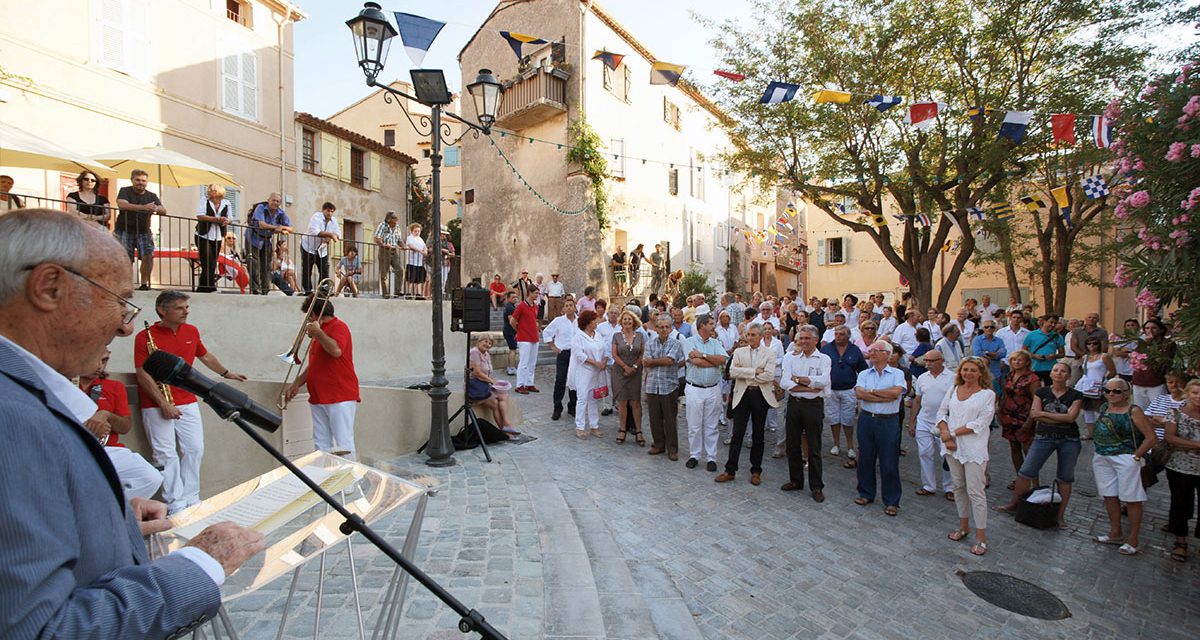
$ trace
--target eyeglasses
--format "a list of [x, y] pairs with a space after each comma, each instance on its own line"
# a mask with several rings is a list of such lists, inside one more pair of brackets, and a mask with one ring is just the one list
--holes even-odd
[[86, 177], [81, 180], [83, 182], [97, 182], [96, 178], [88, 177]]
[[[56, 266], [73, 275], [82, 279], [93, 286], [103, 291], [118, 300], [125, 308], [122, 314], [122, 324], [130, 324], [137, 316], [141, 312], [141, 308], [129, 300], [89, 278], [80, 272], [70, 267], [56, 264]], [[31, 271], [40, 265], [31, 265], [24, 268], [27, 271]]]
[[1124, 393], [1126, 391], [1123, 389], [1117, 389], [1105, 388], [1102, 392], [1106, 395], [1111, 395]]

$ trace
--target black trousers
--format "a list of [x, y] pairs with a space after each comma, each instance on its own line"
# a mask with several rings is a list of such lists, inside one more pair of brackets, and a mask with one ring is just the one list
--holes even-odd
[[821, 439], [824, 411], [822, 398], [808, 399], [789, 397], [785, 427], [786, 439], [786, 453], [790, 480], [799, 484], [802, 489], [805, 485], [803, 451], [801, 437], [806, 438], [809, 446], [808, 465], [808, 483], [811, 490], [823, 490], [821, 450]]
[[258, 248], [249, 247], [247, 252], [249, 256], [251, 294], [265, 295], [270, 291], [271, 283], [271, 276], [272, 256], [270, 246], [272, 242], [268, 239], [263, 241], [263, 245]]
[[652, 447], [665, 451], [669, 454], [674, 454], [678, 452], [678, 429], [677, 425], [678, 395], [674, 391], [664, 395], [646, 393], [652, 440]]
[[[556, 373], [553, 394], [553, 404], [554, 410], [561, 412], [563, 409], [563, 397], [568, 395], [566, 386], [567, 378], [571, 355], [571, 349], [566, 349], [559, 352], [556, 356]], [[577, 400], [576, 390], [569, 390], [569, 406], [572, 416]]]
[[322, 257], [317, 254], [310, 253], [302, 249], [301, 254], [302, 281], [301, 286], [304, 291], [305, 295], [312, 293], [313, 289], [311, 272], [314, 265], [318, 268], [319, 279], [323, 280], [329, 277], [329, 264], [328, 257]]
[[197, 292], [215, 292], [217, 258], [221, 243], [221, 240], [209, 240], [205, 238], [196, 237], [200, 270]]
[[[1195, 513], [1194, 509], [1200, 508], [1200, 476], [1182, 473], [1167, 469], [1166, 474], [1170, 491], [1170, 504], [1168, 520], [1168, 531], [1174, 535], [1183, 537], [1187, 536], [1188, 523]], [[1194, 535], [1200, 538], [1200, 521], [1198, 519]]]
[[754, 386], [747, 389], [733, 411], [734, 424], [725, 471], [732, 475], [738, 471], [738, 461], [748, 422], [752, 423], [752, 429], [750, 455], [751, 474], [761, 474], [764, 449], [764, 433], [767, 414], [770, 407], [758, 387]]

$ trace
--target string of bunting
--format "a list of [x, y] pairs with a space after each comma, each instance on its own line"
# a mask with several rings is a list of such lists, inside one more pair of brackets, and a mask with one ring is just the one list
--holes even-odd
[[580, 208], [572, 210], [566, 210], [550, 202], [541, 194], [535, 190], [521, 174], [496, 143], [489, 138], [489, 142], [521, 185], [548, 208], [562, 215], [574, 216], [584, 213], [590, 209], [590, 205], [586, 203]]

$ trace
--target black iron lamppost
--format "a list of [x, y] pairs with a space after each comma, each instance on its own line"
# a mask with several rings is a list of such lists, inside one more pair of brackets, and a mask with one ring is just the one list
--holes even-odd
[[[384, 99], [391, 104], [395, 99], [418, 134], [430, 135], [432, 178], [431, 244], [432, 264], [432, 377], [430, 381], [431, 424], [426, 463], [431, 466], [449, 466], [455, 464], [454, 453], [448, 421], [448, 381], [445, 375], [445, 349], [443, 331], [442, 257], [440, 194], [441, 151], [443, 142], [453, 146], [461, 137], [451, 140], [451, 128], [441, 120], [446, 117], [462, 124], [477, 138], [480, 134], [489, 135], [499, 109], [503, 94], [503, 87], [488, 69], [481, 69], [475, 81], [465, 88], [473, 98], [480, 124], [473, 123], [445, 109], [451, 100], [442, 69], [415, 69], [410, 72], [416, 97], [377, 82], [377, 77], [384, 67], [391, 41], [397, 34], [376, 2], [366, 2], [360, 14], [346, 23], [352, 33], [358, 61], [368, 85], [385, 91]], [[419, 116], [419, 126], [393, 96], [416, 101], [430, 107], [431, 116]]]

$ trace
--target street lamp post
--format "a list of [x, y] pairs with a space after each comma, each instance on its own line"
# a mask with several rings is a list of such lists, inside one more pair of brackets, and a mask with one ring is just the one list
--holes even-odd
[[[366, 78], [367, 85], [384, 90], [384, 100], [391, 103], [396, 97], [415, 101], [430, 107], [431, 116], [420, 115], [421, 126], [414, 122], [401, 103], [397, 102], [416, 131], [430, 136], [432, 180], [431, 241], [432, 267], [432, 376], [430, 381], [431, 421], [426, 464], [437, 467], [455, 465], [454, 452], [448, 421], [448, 381], [445, 375], [445, 348], [443, 330], [442, 255], [440, 193], [443, 136], [450, 137], [450, 128], [442, 122], [444, 117], [465, 125], [477, 138], [479, 134], [489, 135], [503, 96], [503, 88], [489, 70], [481, 69], [475, 81], [465, 88], [473, 98], [480, 124], [473, 123], [445, 109], [451, 101], [442, 70], [433, 69], [415, 69], [410, 72], [416, 97], [376, 81], [384, 66], [391, 41], [397, 34], [376, 2], [366, 2], [358, 16], [346, 22], [352, 33], [358, 62]], [[445, 140], [450, 145], [458, 141]]]

